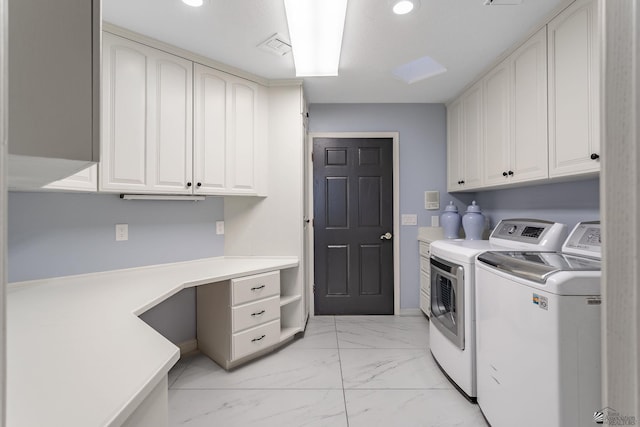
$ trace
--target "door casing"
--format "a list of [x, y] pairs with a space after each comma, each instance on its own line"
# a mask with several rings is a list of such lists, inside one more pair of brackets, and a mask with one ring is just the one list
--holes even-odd
[[[305, 160], [307, 164], [307, 178], [306, 201], [311, 223], [313, 223], [313, 175], [312, 152], [314, 138], [391, 138], [393, 147], [393, 236], [394, 294], [394, 315], [400, 315], [400, 242], [399, 185], [399, 132], [310, 132], [306, 141], [307, 149], [307, 155]], [[310, 315], [315, 316], [314, 291], [314, 227], [307, 227], [307, 245], [305, 252], [305, 258], [309, 267], [306, 272], [307, 277]]]

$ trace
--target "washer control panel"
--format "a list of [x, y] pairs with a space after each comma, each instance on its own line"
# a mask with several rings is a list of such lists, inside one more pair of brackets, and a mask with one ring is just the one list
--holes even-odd
[[592, 221], [590, 222], [581, 222], [577, 224], [562, 247], [562, 252], [601, 258], [601, 226], [599, 221]]
[[491, 234], [490, 241], [500, 245], [519, 247], [537, 248], [541, 250], [558, 250], [566, 236], [566, 225], [548, 221], [531, 219], [504, 219], [495, 228]]

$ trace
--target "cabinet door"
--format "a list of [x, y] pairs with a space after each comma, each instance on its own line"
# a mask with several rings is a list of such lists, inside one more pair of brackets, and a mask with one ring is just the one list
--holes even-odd
[[100, 191], [130, 191], [140, 192], [150, 188], [147, 154], [147, 133], [150, 127], [147, 106], [148, 92], [154, 89], [147, 71], [151, 65], [147, 47], [104, 32], [103, 37], [102, 124], [100, 184]]
[[153, 115], [149, 132], [148, 151], [150, 170], [150, 190], [156, 192], [178, 194], [191, 194], [193, 185], [192, 179], [193, 145], [192, 132], [193, 128], [192, 117], [192, 62], [153, 49], [153, 66], [152, 75], [155, 90], [149, 92], [148, 105]]
[[256, 133], [257, 129], [258, 91], [257, 85], [251, 82], [230, 76], [229, 88], [230, 94], [230, 100], [228, 112], [229, 116], [229, 129], [227, 145], [227, 171], [228, 187], [232, 192], [241, 193], [255, 193], [255, 155], [257, 139]]
[[548, 178], [548, 149], [547, 126], [547, 88], [546, 29], [543, 28], [526, 42], [512, 54], [513, 98], [513, 106], [511, 160], [512, 182]]
[[100, 176], [100, 191], [189, 194], [192, 172], [192, 62], [108, 33], [103, 34], [103, 131]]
[[229, 95], [226, 74], [199, 64], [194, 65], [194, 95], [195, 99], [194, 110], [194, 180], [196, 184], [195, 192], [199, 194], [216, 194], [224, 192], [226, 188], [226, 147], [228, 123], [227, 107]]
[[463, 97], [463, 128], [463, 141], [461, 157], [463, 160], [462, 169], [463, 175], [462, 179], [463, 183], [462, 185], [464, 189], [478, 188], [482, 183], [482, 178], [483, 122], [482, 84], [475, 84]]
[[462, 178], [461, 164], [462, 146], [462, 134], [461, 130], [462, 110], [462, 104], [461, 100], [457, 100], [447, 107], [447, 185], [448, 191], [455, 191], [460, 190], [460, 186], [459, 182]]
[[549, 146], [550, 176], [554, 177], [589, 172], [599, 172], [600, 166], [598, 159], [591, 159], [592, 154], [600, 155], [599, 134], [599, 56], [597, 34], [597, 6], [595, 1], [587, 0], [574, 3], [548, 24], [549, 80]]
[[510, 136], [511, 128], [510, 119], [511, 115], [510, 88], [511, 84], [510, 71], [510, 61], [506, 60], [495, 68], [483, 79], [484, 103], [484, 184], [490, 185], [507, 183], [509, 177], [507, 173], [510, 168]]

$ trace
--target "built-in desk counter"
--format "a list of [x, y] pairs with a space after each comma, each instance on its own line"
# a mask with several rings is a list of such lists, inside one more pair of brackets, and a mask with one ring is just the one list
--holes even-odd
[[138, 421], [146, 410], [151, 414], [160, 412], [154, 406], [166, 399], [166, 375], [179, 357], [179, 349], [136, 316], [185, 288], [219, 282], [244, 276], [297, 267], [299, 260], [295, 257], [269, 258], [250, 257], [246, 258], [222, 257], [178, 263], [10, 284], [7, 293], [7, 425], [23, 427], [61, 426], [72, 427], [149, 425]]

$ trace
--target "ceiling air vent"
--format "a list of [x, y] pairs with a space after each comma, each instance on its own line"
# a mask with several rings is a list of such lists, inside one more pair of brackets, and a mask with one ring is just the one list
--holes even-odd
[[522, 4], [523, 0], [485, 0], [484, 5], [492, 5], [490, 6], [499, 5], [518, 5]]
[[286, 41], [282, 35], [276, 33], [271, 36], [266, 40], [257, 46], [259, 48], [274, 54], [278, 56], [283, 56], [291, 52], [291, 46], [290, 42]]

